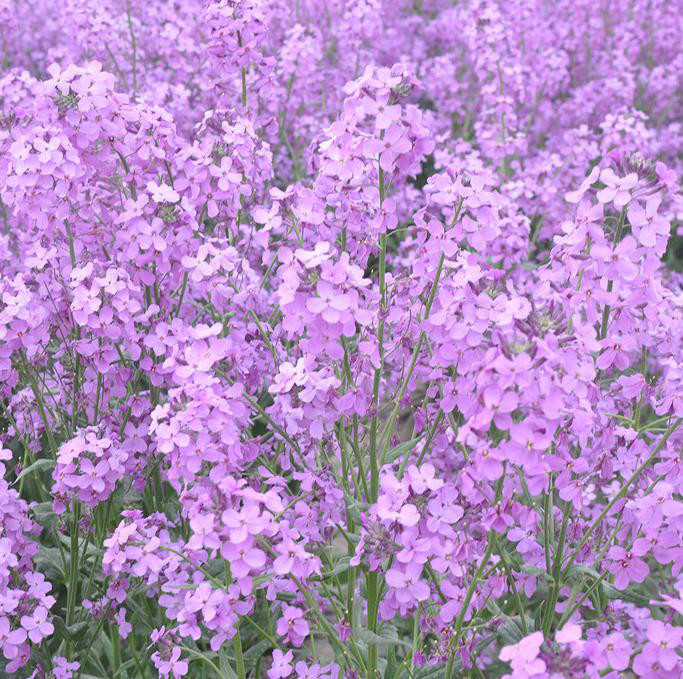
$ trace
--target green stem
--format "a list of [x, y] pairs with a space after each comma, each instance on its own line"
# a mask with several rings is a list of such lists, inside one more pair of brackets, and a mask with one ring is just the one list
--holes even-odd
[[584, 534], [577, 546], [570, 555], [566, 565], [563, 570], [563, 574], [566, 574], [575, 561], [580, 551], [590, 538], [596, 529], [618, 501], [624, 497], [629, 488], [640, 476], [644, 470], [650, 466], [658, 454], [663, 448], [671, 435], [680, 425], [683, 422], [683, 418], [679, 418], [675, 423], [668, 428], [657, 446], [652, 453], [633, 473], [622, 486], [618, 492], [605, 507]]
[[223, 675], [218, 666], [214, 663], [204, 654], [182, 644], [177, 645], [183, 650], [197, 658], [203, 661], [212, 668], [220, 679], [224, 679]]
[[[416, 466], [420, 466], [423, 460], [430, 448], [439, 426], [444, 417], [444, 413], [441, 409], [435, 418], [426, 440], [416, 462]], [[408, 450], [397, 473], [397, 478], [401, 479], [405, 470], [410, 454], [413, 450]]]
[[[399, 413], [401, 402], [405, 394], [417, 362], [422, 346], [425, 342], [429, 345], [426, 333], [423, 329], [420, 333], [412, 354], [408, 370], [402, 382], [391, 413], [382, 437], [384, 443], [380, 460], [380, 468], [387, 453], [390, 445], [395, 423]], [[423, 322], [429, 317], [436, 295], [446, 256], [442, 250], [422, 317]], [[463, 199], [460, 199], [456, 206], [450, 228], [454, 227], [459, 217], [463, 204]]]
[[98, 423], [100, 406], [103, 384], [103, 375], [98, 370], [97, 378], [96, 397], [94, 410], [93, 421], [94, 426]]
[[85, 651], [79, 658], [80, 664], [76, 677], [76, 679], [80, 679], [82, 673], [89, 657], [93, 645], [95, 641], [99, 636], [99, 634], [109, 614], [112, 604], [111, 600], [107, 605], [107, 606], [98, 622], [96, 627]]
[[[483, 574], [493, 552], [496, 536], [494, 529], [489, 529], [487, 536], [487, 543], [484, 554], [478, 566], [466, 593], [462, 606], [457, 617], [453, 636], [450, 643], [452, 648], [445, 674], [446, 679], [452, 679], [452, 675], [455, 656], [463, 630], [463, 622], [473, 595], [477, 585], [482, 579]], [[494, 505], [498, 504], [501, 497], [505, 476], [505, 472], [498, 481], [496, 485]], [[496, 563], [493, 568], [498, 568]], [[488, 571], [484, 577], [488, 576]]]
[[121, 670], [121, 646], [118, 628], [115, 624], [110, 624], [110, 634], [112, 646], [112, 654], [114, 675], [118, 675]]
[[[387, 241], [386, 232], [380, 236], [379, 247], [379, 272], [380, 316], [377, 335], [380, 358], [380, 366], [375, 369], [373, 384], [373, 406], [374, 412], [370, 427], [370, 493], [369, 502], [376, 502], [378, 494], [380, 464], [377, 457], [377, 438], [379, 414], [379, 396], [381, 377], [384, 365], [384, 313], [387, 307], [386, 290], [386, 247]], [[378, 590], [378, 572], [369, 572], [366, 577], [367, 607], [367, 626], [372, 633], [376, 632], [379, 601]], [[370, 643], [368, 647], [368, 660], [367, 675], [368, 679], [377, 679], [379, 675], [377, 667], [377, 647], [375, 643]], [[381, 210], [385, 197], [386, 190], [384, 169], [380, 165], [378, 170], [379, 194], [379, 204]], [[381, 135], [381, 139], [385, 135], [383, 130]]]
[[[493, 552], [495, 539], [495, 533], [492, 528], [488, 533], [487, 545], [485, 551], [467, 590], [462, 606], [456, 619], [455, 630], [451, 641], [452, 649], [452, 655], [457, 649], [462, 633], [463, 622], [476, 587], [480, 580], [484, 570]], [[452, 670], [453, 664], [449, 658], [450, 673], [446, 671], [446, 679], [452, 679]]]
[[[401, 384], [392, 410], [384, 432], [382, 438], [384, 442], [381, 459], [385, 458], [390, 445], [395, 423], [399, 413], [402, 400], [406, 392], [420, 353], [426, 337], [426, 331], [421, 331], [413, 351], [408, 369]], [[433, 304], [440, 279], [443, 267], [445, 256], [442, 251], [439, 261], [426, 306], [423, 321], [428, 318]]]
[[[239, 626], [239, 617], [235, 622], [235, 635], [233, 640], [233, 644], [235, 655], [236, 668], [238, 679], [245, 679], [245, 666]], [[232, 580], [230, 565], [228, 561], [224, 559], [224, 565], [226, 578], [225, 591], [227, 592]]]
[[[577, 282], [576, 289], [577, 293], [581, 287], [585, 269], [583, 269], [579, 272]], [[586, 246], [584, 251], [586, 255], [590, 255], [591, 243], [591, 236], [589, 235], [586, 241]], [[572, 318], [570, 314], [567, 326], [567, 334], [571, 334], [572, 330]]]
[[[606, 336], [608, 327], [609, 317], [611, 309], [610, 305], [606, 304], [603, 310], [602, 319], [599, 337], [600, 340], [604, 340]], [[613, 241], [614, 246], [618, 245], [623, 231], [626, 213], [626, 208], [623, 208], [620, 214], [618, 223]], [[613, 281], [609, 280], [607, 284], [607, 293], [611, 292], [613, 288]]]
[[[375, 634], [377, 630], [378, 598], [378, 572], [369, 572], [366, 578], [366, 587], [368, 614], [368, 629]], [[377, 667], [377, 646], [374, 642], [368, 645], [368, 662], [367, 679], [379, 679], [379, 673]]]
[[[507, 142], [506, 120], [504, 107], [501, 110], [501, 139], [503, 147], [505, 147]], [[502, 70], [498, 61], [497, 68], [499, 83], [499, 93], [502, 99], [504, 92], [504, 86]], [[504, 153], [502, 164], [502, 172], [505, 177], [509, 176], [508, 160], [507, 153]]]
[[[65, 622], [67, 629], [74, 621], [74, 617], [77, 597], [79, 566], [79, 546], [78, 541], [80, 514], [80, 502], [74, 499], [73, 516], [71, 527], [70, 540], [69, 584], [67, 595], [67, 606], [65, 616]], [[69, 639], [69, 646], [73, 640]]]
[[137, 652], [135, 648], [135, 643], [131, 644], [130, 643], [130, 647], [134, 662], [137, 668], [138, 672], [142, 679], [146, 679], [146, 673], [144, 668], [139, 659]]
[[[247, 104], [247, 93], [246, 72], [246, 68], [242, 66], [240, 70], [241, 76], [241, 102], [243, 107], [246, 108]], [[238, 44], [240, 48], [243, 46], [241, 32], [237, 31]]]
[[[374, 370], [373, 385], [373, 394], [372, 401], [374, 413], [370, 425], [370, 495], [369, 502], [376, 502], [378, 492], [379, 472], [379, 465], [377, 457], [377, 437], [378, 427], [381, 378], [384, 366], [384, 328], [385, 324], [384, 313], [387, 307], [386, 288], [386, 247], [387, 241], [386, 232], [380, 236], [379, 245], [379, 274], [380, 314], [377, 332], [378, 348], [380, 359], [380, 365]], [[384, 170], [378, 164], [378, 186], [380, 211], [384, 203], [386, 191]], [[384, 139], [384, 130], [380, 135], [380, 139]]]
[[567, 525], [569, 520], [571, 504], [568, 503], [565, 508], [560, 533], [553, 569], [553, 583], [550, 595], [546, 605], [546, 609], [544, 615], [543, 626], [544, 636], [548, 639], [561, 587], [561, 577], [563, 553], [565, 545]]
[[553, 508], [553, 478], [550, 474], [548, 485], [549, 484], [548, 490], [544, 494], [543, 528], [544, 548], [546, 568], [547, 575], [551, 575], [552, 567], [550, 559], [550, 546], [551, 540], [550, 536], [551, 530], [551, 524], [554, 523]]
[[[583, 602], [608, 575], [609, 572], [606, 568], [595, 581], [593, 585], [574, 603], [574, 600], [578, 592], [569, 598], [566, 605], [565, 611], [561, 618], [557, 628], [561, 629]], [[621, 517], [617, 522], [611, 534], [608, 538], [605, 544], [601, 550], [594, 564], [594, 569], [598, 568], [618, 531], [621, 525]], [[582, 583], [585, 578], [582, 578], [579, 585], [579, 590]]]
[[513, 594], [520, 619], [521, 627], [525, 637], [529, 633], [524, 609], [513, 575], [506, 551], [502, 548], [497, 539], [495, 539], [495, 547], [503, 563], [509, 584]]
[[22, 360], [25, 373], [30, 383], [31, 388], [37, 402], [39, 412], [45, 431], [52, 454], [53, 458], [56, 458], [57, 447], [47, 415], [45, 404], [40, 390], [31, 367], [25, 354], [22, 349], [20, 355]]
[[172, 317], [177, 317], [181, 309], [186, 291], [189, 276], [188, 272], [184, 272], [183, 276], [179, 298], [174, 312]]
[[137, 40], [133, 29], [131, 9], [131, 5], [130, 0], [127, 0], [126, 5], [127, 22], [130, 36], [132, 53], [131, 57], [132, 65], [133, 90], [134, 97], [137, 90]]
[[413, 676], [415, 665], [415, 658], [417, 654], [420, 636], [420, 627], [419, 622], [421, 610], [421, 604], [418, 603], [418, 606], [414, 616], [412, 647], [410, 659], [410, 665], [409, 674]]
[[256, 313], [252, 310], [250, 310], [250, 314], [255, 322], [260, 333], [263, 339], [270, 351], [274, 361], [274, 365], [278, 366], [280, 362], [278, 358], [277, 353], [275, 349], [269, 336], [265, 330]]

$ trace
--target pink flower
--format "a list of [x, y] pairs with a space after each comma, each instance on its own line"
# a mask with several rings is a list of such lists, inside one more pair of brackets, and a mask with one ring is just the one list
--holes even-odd
[[432, 464], [427, 463], [422, 465], [419, 469], [416, 465], [410, 465], [407, 470], [407, 475], [411, 488], [417, 495], [428, 491], [435, 491], [444, 486], [444, 481], [435, 477], [436, 470]]
[[273, 659], [271, 667], [267, 673], [268, 679], [281, 679], [290, 676], [293, 670], [291, 663], [293, 659], [293, 652], [290, 650], [283, 654], [279, 649], [273, 649]]
[[648, 198], [644, 210], [637, 202], [632, 202], [628, 208], [628, 219], [634, 233], [641, 245], [652, 248], [656, 246], [658, 240], [668, 238], [670, 231], [670, 223], [664, 218], [658, 214], [659, 207], [662, 199], [661, 194], [657, 194]]
[[388, 103], [390, 98], [388, 94], [383, 94], [376, 99], [367, 98], [365, 104], [366, 112], [370, 115], [375, 115], [375, 128], [381, 130], [385, 130], [393, 124], [400, 120], [402, 106]]
[[632, 651], [631, 646], [620, 632], [613, 632], [604, 638], [600, 643], [600, 649], [604, 654], [607, 662], [612, 670], [624, 670], [628, 667]]
[[303, 661], [298, 661], [295, 666], [295, 670], [297, 674], [297, 679], [338, 679], [339, 667], [334, 663], [323, 666], [317, 663], [309, 666]]
[[342, 292], [337, 289], [327, 281], [321, 280], [317, 286], [317, 290], [318, 296], [309, 298], [306, 303], [308, 310], [316, 314], [320, 314], [325, 321], [329, 323], [337, 323], [344, 317], [344, 313], [351, 307], [351, 300], [348, 294]]
[[180, 659], [181, 653], [181, 649], [178, 647], [173, 647], [166, 659], [162, 659], [158, 661], [157, 668], [160, 674], [165, 677], [171, 675], [176, 679], [187, 674], [188, 670], [188, 663], [185, 661]]
[[80, 663], [76, 661], [72, 662], [68, 662], [65, 657], [55, 656], [53, 660], [53, 671], [54, 679], [72, 679], [75, 673], [80, 667]]
[[643, 648], [642, 652], [635, 656], [633, 663], [633, 672], [639, 677], [646, 679], [678, 679], [680, 676], [680, 667], [668, 670], [662, 666], [658, 658], [658, 654], [654, 646], [649, 641]]
[[179, 194], [170, 186], [166, 184], [158, 184], [152, 181], [147, 184], [147, 189], [156, 203], [177, 203], [180, 199]]
[[229, 530], [229, 536], [231, 541], [236, 544], [244, 542], [249, 535], [259, 535], [264, 529], [266, 525], [266, 520], [261, 514], [260, 507], [256, 504], [247, 504], [239, 512], [232, 509], [228, 509], [224, 511], [221, 518], [223, 523]]
[[615, 248], [609, 245], [596, 245], [591, 248], [591, 257], [601, 261], [601, 265], [604, 273], [608, 278], [613, 279], [623, 278], [628, 281], [635, 279], [639, 271], [638, 267], [633, 261], [636, 254], [637, 243], [631, 235], [627, 235]]
[[611, 168], [605, 168], [600, 174], [600, 180], [607, 186], [597, 193], [597, 199], [602, 203], [606, 203], [613, 202], [616, 207], [620, 208], [628, 204], [631, 199], [630, 190], [634, 188], [638, 181], [638, 175], [635, 173], [630, 173], [623, 177], [618, 177]]
[[8, 618], [4, 616], [0, 618], [0, 646], [6, 659], [11, 660], [17, 657], [20, 648], [27, 637], [26, 629], [22, 628], [11, 630]]
[[209, 167], [209, 171], [213, 177], [218, 178], [218, 187], [220, 191], [228, 191], [236, 185], [239, 185], [242, 179], [242, 175], [238, 172], [232, 170], [232, 160], [228, 157], [223, 157], [220, 162], [220, 165], [212, 165]]
[[38, 644], [44, 639], [50, 636], [54, 630], [52, 623], [48, 621], [48, 610], [42, 606], [38, 606], [31, 615], [25, 615], [20, 618], [21, 626], [26, 630], [28, 637], [33, 643]]
[[366, 146], [369, 153], [375, 154], [379, 154], [381, 168], [386, 172], [391, 172], [398, 156], [409, 152], [412, 147], [411, 143], [406, 134], [406, 128], [400, 125], [392, 124], [386, 130], [383, 139], [379, 139], [368, 141]]
[[476, 471], [481, 474], [485, 478], [491, 481], [495, 480], [501, 477], [503, 473], [503, 463], [507, 457], [497, 448], [485, 447], [477, 453], [476, 466]]
[[579, 203], [587, 190], [597, 181], [600, 174], [600, 168], [596, 165], [587, 177], [582, 182], [579, 189], [565, 194], [565, 200], [571, 203]]
[[258, 572], [266, 563], [266, 556], [263, 551], [253, 546], [250, 546], [249, 541], [237, 545], [230, 543], [224, 543], [221, 547], [221, 556], [230, 562], [232, 574], [237, 578], [243, 578], [254, 572]]
[[288, 606], [284, 608], [283, 615], [277, 622], [277, 633], [282, 636], [286, 636], [290, 642], [297, 646], [301, 646], [309, 633], [309, 626], [304, 617], [303, 611], [293, 606]]
[[430, 589], [427, 583], [420, 578], [422, 566], [414, 562], [405, 565], [401, 568], [394, 566], [388, 570], [385, 576], [387, 584], [396, 589], [396, 596], [399, 601], [408, 604], [426, 600], [430, 595]]
[[555, 635], [556, 641], [561, 644], [566, 644], [578, 641], [582, 638], [582, 633], [580, 625], [573, 623], [566, 623], [563, 628], [558, 630]]
[[414, 562], [420, 564], [424, 564], [433, 550], [430, 539], [420, 538], [417, 532], [403, 532], [400, 541], [402, 548], [396, 555], [396, 559], [401, 563], [407, 563]]
[[603, 340], [603, 351], [596, 361], [596, 366], [601, 370], [606, 370], [613, 365], [619, 370], [624, 370], [631, 364], [631, 354], [637, 347], [636, 342], [632, 336], [624, 336], [614, 338], [610, 337]]
[[647, 637], [650, 643], [646, 646], [648, 655], [656, 656], [657, 660], [662, 667], [667, 670], [672, 670], [679, 664], [679, 658], [677, 651], [681, 644], [683, 637], [683, 628], [673, 626], [658, 620], [651, 620], [647, 629]]
[[511, 667], [516, 674], [513, 676], [526, 677], [530, 677], [544, 672], [546, 668], [546, 664], [542, 659], [538, 657], [543, 640], [543, 636], [542, 632], [534, 632], [516, 644], [503, 647], [500, 652], [500, 659], [510, 663]]
[[535, 515], [530, 515], [528, 519], [522, 524], [522, 527], [515, 527], [509, 530], [507, 537], [510, 540], [517, 543], [517, 551], [523, 554], [536, 551], [539, 547], [537, 521]]
[[643, 560], [638, 557], [642, 554], [635, 553], [635, 548], [629, 551], [619, 546], [615, 546], [609, 549], [608, 555], [612, 561], [609, 567], [609, 571], [615, 575], [614, 585], [617, 589], [622, 590], [626, 589], [631, 581], [639, 583], [643, 582], [649, 573], [649, 569], [647, 565]]

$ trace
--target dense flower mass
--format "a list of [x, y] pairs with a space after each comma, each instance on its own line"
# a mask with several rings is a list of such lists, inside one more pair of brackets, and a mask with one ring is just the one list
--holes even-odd
[[183, 0], [0, 0], [0, 676], [22, 679], [166, 678], [285, 679], [615, 679], [683, 677], [683, 142], [683, 29], [681, 4], [659, 0]]

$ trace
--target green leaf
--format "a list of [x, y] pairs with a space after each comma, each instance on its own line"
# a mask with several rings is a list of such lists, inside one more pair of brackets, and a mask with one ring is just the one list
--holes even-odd
[[629, 589], [623, 590], [619, 590], [609, 583], [603, 582], [602, 585], [602, 590], [607, 599], [613, 600], [617, 599], [627, 601], [643, 607], [646, 607], [650, 605], [650, 598], [637, 593]]
[[500, 627], [497, 632], [498, 637], [502, 645], [506, 646], [518, 643], [523, 637], [523, 633], [519, 625], [508, 616]]
[[344, 573], [350, 568], [349, 564], [351, 557], [347, 555], [345, 555], [338, 558], [335, 562], [331, 570], [322, 572], [321, 579], [326, 579], [330, 577]]
[[64, 640], [76, 640], [77, 646], [81, 646], [86, 635], [83, 633], [89, 628], [89, 623], [86, 621], [75, 623], [67, 627], [62, 617], [58, 615], [53, 615], [51, 619], [55, 629], [55, 636]]
[[532, 565], [528, 564], [518, 564], [513, 562], [513, 566], [515, 569], [542, 579], [547, 582], [552, 583], [554, 580], [546, 571]]
[[31, 511], [35, 519], [40, 525], [48, 528], [62, 521], [60, 518], [54, 511], [52, 502], [42, 502], [40, 503], [36, 503], [31, 507]]
[[58, 548], [47, 547], [43, 545], [39, 545], [37, 554], [34, 558], [34, 561], [39, 570], [49, 579], [53, 581], [61, 582], [66, 582], [66, 574], [64, 570], [64, 566], [60, 552]]
[[417, 679], [440, 679], [445, 678], [446, 664], [439, 664], [441, 665], [433, 666], [427, 665], [414, 669], [413, 676]]
[[39, 459], [21, 471], [14, 482], [14, 484], [20, 483], [20, 480], [36, 472], [43, 471], [47, 469], [53, 469], [56, 461], [48, 459]]
[[253, 580], [255, 587], [256, 588], [266, 582], [273, 578], [273, 574], [264, 574], [262, 575], [256, 576]]
[[390, 646], [387, 653], [387, 664], [384, 676], [387, 679], [394, 679], [396, 676], [396, 671], [398, 667], [398, 663], [396, 657], [396, 652], [394, 646]]
[[404, 442], [399, 445], [388, 452], [385, 461], [388, 464], [398, 459], [403, 457], [411, 452], [424, 437], [420, 436]]
[[273, 647], [272, 643], [268, 640], [261, 640], [244, 652], [243, 656], [246, 671], [251, 671], [256, 665], [259, 659]]
[[236, 673], [233, 669], [230, 662], [231, 656], [229, 656], [228, 651], [226, 645], [220, 648], [218, 655], [219, 659], [219, 664], [222, 676], [226, 679], [239, 679]]
[[395, 629], [390, 627], [384, 627], [379, 634], [373, 632], [367, 629], [358, 630], [355, 637], [359, 640], [369, 644], [399, 645], [408, 648], [412, 648], [412, 645], [408, 642], [399, 638]]
[[600, 574], [594, 568], [587, 566], [579, 564], [575, 564], [568, 570], [566, 575], [568, 579], [571, 579], [583, 576], [588, 576], [592, 580], [596, 580], [600, 578]]
[[[493, 641], [497, 640], [497, 635], [495, 633], [487, 636], [476, 644], [475, 649], [475, 657], [480, 655], [490, 644]], [[527, 617], [528, 620], [532, 620]], [[530, 624], [530, 630], [532, 627]]]

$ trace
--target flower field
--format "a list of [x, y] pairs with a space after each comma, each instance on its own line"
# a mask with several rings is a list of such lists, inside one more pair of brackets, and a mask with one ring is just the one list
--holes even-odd
[[0, 677], [27, 679], [678, 679], [683, 677], [683, 141], [683, 3], [675, 0], [0, 0]]

